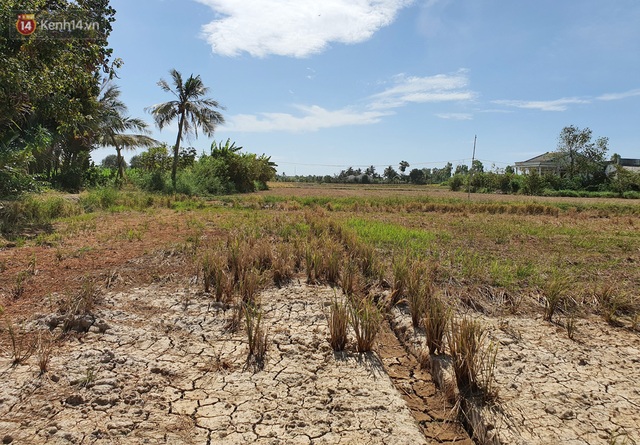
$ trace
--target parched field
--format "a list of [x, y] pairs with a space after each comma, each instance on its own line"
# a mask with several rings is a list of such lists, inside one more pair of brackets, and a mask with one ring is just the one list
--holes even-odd
[[[431, 187], [335, 186], [275, 184], [266, 192], [207, 201], [167, 197], [143, 197], [127, 192], [63, 198], [59, 218], [38, 222], [16, 219], [0, 240], [0, 439], [7, 443], [374, 443], [640, 444], [640, 316], [640, 204], [634, 201], [523, 197], [454, 193]], [[458, 358], [452, 329], [464, 320], [478, 326], [478, 385], [462, 386], [454, 370]], [[332, 349], [332, 313], [344, 306], [349, 321], [344, 352]], [[443, 321], [442, 348], [429, 354], [434, 321]], [[358, 340], [368, 332], [377, 333], [369, 353]]]

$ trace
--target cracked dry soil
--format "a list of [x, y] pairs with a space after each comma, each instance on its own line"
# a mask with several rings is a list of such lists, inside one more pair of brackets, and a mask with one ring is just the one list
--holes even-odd
[[[640, 444], [640, 335], [627, 329], [612, 327], [598, 317], [590, 316], [580, 321], [575, 340], [569, 339], [564, 327], [543, 321], [540, 317], [492, 317], [474, 314], [487, 330], [488, 337], [497, 347], [495, 378], [500, 393], [496, 409], [484, 408], [480, 411], [484, 428], [489, 431], [487, 442], [518, 445], [539, 445], [558, 444], [583, 445]], [[393, 311], [393, 324], [396, 332], [405, 332], [403, 339], [408, 348], [418, 352], [424, 345], [424, 333], [413, 331], [407, 308], [396, 307]], [[451, 370], [443, 362], [445, 376], [452, 380]]]
[[[231, 333], [225, 327], [232, 311], [211, 303], [211, 299], [192, 290], [154, 286], [107, 294], [88, 333], [64, 343], [53, 355], [48, 372], [40, 377], [34, 357], [15, 367], [6, 357], [0, 358], [0, 439], [14, 444], [142, 444], [146, 443], [241, 444], [251, 443], [270, 444], [375, 444], [472, 443], [461, 427], [447, 419], [451, 409], [437, 394], [428, 373], [421, 373], [391, 333], [382, 333], [388, 339], [377, 354], [334, 353], [327, 342], [328, 330], [324, 312], [335, 292], [330, 288], [294, 285], [278, 290], [265, 290], [261, 295], [270, 340], [264, 370], [246, 369], [247, 347], [245, 333]], [[30, 330], [51, 326], [51, 315], [41, 315], [31, 322]]]

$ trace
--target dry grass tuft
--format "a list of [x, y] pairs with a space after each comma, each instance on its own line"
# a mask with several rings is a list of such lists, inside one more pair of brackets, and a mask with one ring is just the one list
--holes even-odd
[[620, 324], [619, 316], [623, 315], [628, 315], [633, 316], [638, 311], [637, 302], [625, 292], [621, 290], [616, 283], [608, 282], [597, 287], [594, 291], [594, 299], [599, 311], [603, 317], [609, 324], [616, 325]]
[[423, 321], [425, 330], [426, 344], [429, 354], [443, 354], [445, 351], [445, 336], [447, 327], [450, 322], [452, 314], [451, 309], [447, 308], [443, 300], [438, 296], [434, 294], [427, 302], [426, 311]]
[[497, 352], [496, 346], [492, 343], [486, 344], [486, 331], [481, 327], [480, 323], [469, 318], [464, 318], [457, 321], [451, 320], [448, 341], [449, 350], [452, 358], [454, 372], [458, 388], [463, 397], [479, 397], [486, 402], [494, 400], [497, 396], [497, 389], [494, 383], [494, 374]]
[[209, 293], [213, 283], [215, 282], [215, 270], [214, 257], [209, 251], [200, 259], [200, 268], [202, 272], [203, 276], [203, 284], [205, 293]]
[[556, 311], [562, 304], [565, 300], [566, 296], [566, 292], [570, 286], [569, 278], [556, 272], [546, 281], [542, 285], [543, 296], [545, 300], [544, 320], [551, 322], [554, 314]]
[[292, 248], [286, 244], [280, 244], [277, 248], [277, 253], [273, 261], [273, 267], [272, 272], [274, 284], [279, 287], [280, 287], [290, 282], [293, 276], [295, 266], [294, 263]]
[[347, 306], [336, 298], [334, 298], [331, 303], [330, 309], [330, 313], [328, 317], [328, 322], [330, 335], [329, 342], [334, 351], [343, 351], [345, 348], [348, 340], [349, 312]]
[[20, 298], [24, 294], [25, 290], [25, 286], [27, 279], [30, 274], [27, 270], [23, 271], [20, 271], [16, 276], [14, 284], [10, 291], [12, 297], [16, 300]]
[[352, 259], [349, 259], [343, 271], [341, 278], [341, 288], [343, 293], [347, 296], [351, 296], [355, 293], [357, 285], [357, 267], [355, 263]]
[[251, 304], [243, 304], [243, 309], [245, 317], [245, 325], [249, 349], [247, 359], [247, 365], [253, 365], [256, 370], [263, 369], [265, 361], [267, 349], [268, 334], [263, 324], [263, 313], [261, 307]]
[[10, 357], [14, 366], [21, 364], [28, 360], [34, 352], [36, 348], [36, 344], [30, 334], [21, 327], [17, 329], [11, 322], [7, 322], [7, 332], [9, 336], [11, 348], [10, 353]]
[[406, 290], [409, 276], [409, 260], [407, 255], [403, 255], [399, 256], [395, 256], [392, 263], [393, 275], [393, 284], [390, 305], [395, 306], [404, 294]]
[[53, 341], [53, 337], [50, 332], [44, 331], [39, 333], [38, 338], [35, 349], [40, 375], [44, 374], [48, 371], [50, 359], [52, 354], [54, 345]]
[[429, 301], [432, 297], [433, 293], [433, 285], [426, 265], [421, 262], [415, 262], [408, 273], [406, 294], [413, 326], [414, 328], [418, 328], [426, 311]]
[[100, 295], [95, 282], [91, 279], [85, 278], [83, 282], [82, 288], [78, 293], [69, 294], [60, 302], [60, 313], [64, 315], [63, 330], [66, 332], [71, 330], [82, 331], [86, 331], [89, 326], [85, 326], [82, 320], [83, 317], [92, 313], [96, 306]]
[[268, 240], [263, 240], [254, 245], [254, 265], [260, 272], [264, 272], [271, 269], [274, 261], [274, 257], [271, 244]]
[[245, 269], [238, 284], [239, 292], [242, 303], [245, 304], [254, 305], [255, 301], [255, 297], [259, 287], [261, 277], [260, 272], [256, 269], [252, 268], [250, 269]]
[[314, 247], [308, 244], [307, 244], [304, 251], [305, 267], [307, 279], [307, 284], [316, 284], [318, 279], [318, 271], [319, 267], [318, 264], [322, 258], [319, 258]]
[[350, 322], [355, 334], [357, 351], [360, 352], [368, 352], [372, 350], [374, 345], [375, 339], [381, 327], [383, 318], [380, 310], [372, 300], [366, 297], [358, 297], [354, 295], [349, 300], [349, 304]]
[[334, 286], [339, 284], [340, 280], [340, 263], [342, 259], [342, 253], [339, 249], [339, 246], [331, 246], [328, 251], [329, 252], [325, 251], [325, 268], [324, 266], [325, 272], [324, 274], [327, 282], [330, 286]]

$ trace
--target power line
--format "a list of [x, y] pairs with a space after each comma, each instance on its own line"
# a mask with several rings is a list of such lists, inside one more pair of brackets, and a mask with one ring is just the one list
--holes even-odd
[[[273, 160], [279, 165], [303, 166], [314, 167], [348, 168], [350, 167], [357, 168], [367, 168], [372, 166], [376, 168], [385, 168], [389, 166], [393, 166], [398, 164], [394, 162], [385, 164], [326, 164], [304, 163], [299, 163]], [[438, 161], [420, 162], [410, 163], [410, 166], [444, 165], [451, 163], [455, 165], [458, 165], [472, 160], [472, 158], [465, 158], [467, 159], [462, 159], [442, 161]], [[512, 165], [512, 163], [482, 159], [476, 159], [484, 163], [507, 165]]]

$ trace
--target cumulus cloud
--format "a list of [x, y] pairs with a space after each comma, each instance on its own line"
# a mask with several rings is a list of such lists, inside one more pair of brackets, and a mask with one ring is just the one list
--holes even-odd
[[591, 102], [590, 100], [575, 98], [561, 98], [561, 99], [546, 101], [533, 101], [511, 100], [495, 100], [493, 103], [510, 107], [513, 107], [525, 109], [533, 109], [543, 111], [566, 111], [569, 105], [578, 104], [587, 104]]
[[412, 103], [442, 102], [455, 101], [466, 101], [473, 100], [476, 94], [468, 90], [468, 78], [466, 70], [462, 70], [452, 75], [442, 74], [424, 77], [417, 77], [401, 75], [396, 76], [393, 80], [394, 85], [380, 93], [370, 96], [370, 109], [389, 109], [403, 106]]
[[263, 132], [282, 131], [294, 133], [315, 131], [326, 128], [359, 125], [367, 125], [379, 122], [382, 117], [393, 113], [378, 111], [360, 111], [348, 108], [336, 110], [328, 110], [318, 106], [295, 106], [300, 111], [297, 115], [286, 113], [261, 113], [257, 115], [241, 114], [230, 117], [224, 126], [224, 130], [238, 132]]
[[350, 44], [358, 43], [368, 40], [377, 31], [393, 22], [399, 10], [411, 4], [415, 0], [223, 0], [196, 0], [211, 7], [217, 14], [217, 19], [203, 27], [203, 35], [215, 53], [225, 56], [237, 56], [244, 52], [256, 57], [264, 57], [270, 54], [300, 58], [324, 51], [331, 42]]
[[606, 101], [620, 100], [625, 99], [631, 97], [640, 96], [640, 89], [635, 89], [626, 92], [620, 93], [614, 93], [604, 94], [596, 98], [599, 100]]

